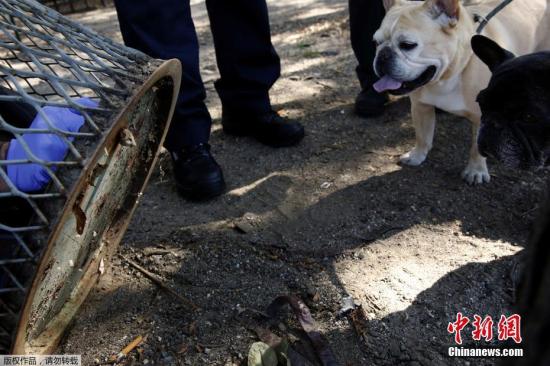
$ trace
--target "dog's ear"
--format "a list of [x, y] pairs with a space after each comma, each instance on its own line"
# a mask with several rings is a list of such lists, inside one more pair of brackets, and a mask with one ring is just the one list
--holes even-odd
[[460, 15], [460, 0], [426, 0], [425, 5], [434, 18], [438, 18], [443, 17], [444, 25], [450, 26], [454, 26], [458, 20]]
[[474, 35], [471, 40], [471, 45], [474, 52], [489, 68], [492, 71], [501, 64], [505, 61], [511, 59], [515, 57], [515, 55], [509, 51], [501, 47], [494, 41], [484, 36], [480, 35]]

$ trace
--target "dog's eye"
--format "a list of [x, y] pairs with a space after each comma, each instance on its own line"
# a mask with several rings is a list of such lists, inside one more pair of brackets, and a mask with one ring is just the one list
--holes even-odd
[[403, 41], [399, 43], [399, 47], [401, 50], [408, 51], [412, 50], [417, 47], [418, 44], [413, 42]]

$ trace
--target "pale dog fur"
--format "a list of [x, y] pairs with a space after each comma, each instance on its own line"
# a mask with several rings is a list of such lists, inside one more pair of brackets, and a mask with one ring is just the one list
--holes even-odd
[[[412, 118], [416, 134], [416, 144], [412, 150], [401, 157], [401, 163], [417, 166], [423, 162], [432, 146], [435, 124], [435, 107], [466, 118], [472, 122], [472, 143], [468, 165], [463, 172], [463, 177], [467, 182], [476, 184], [490, 181], [485, 158], [479, 154], [476, 143], [481, 114], [476, 98], [477, 94], [486, 87], [490, 78], [490, 72], [486, 65], [473, 55], [470, 44], [471, 36], [475, 34], [477, 25], [473, 19], [473, 14], [486, 15], [499, 4], [502, 0], [483, 0], [467, 7], [456, 0], [429, 0], [422, 2], [399, 0], [383, 0], [388, 10], [381, 26], [374, 37], [379, 44], [378, 51], [389, 44], [395, 51], [403, 81], [413, 80], [431, 65], [437, 65], [437, 72], [429, 83], [410, 93]], [[488, 23], [482, 33], [517, 55], [521, 55], [543, 49], [550, 49], [550, 0], [514, 0]], [[419, 44], [412, 52], [401, 52], [398, 47], [400, 37], [410, 38]], [[458, 6], [458, 19], [446, 15], [453, 14]], [[434, 15], [441, 11], [440, 15], [434, 19]]]

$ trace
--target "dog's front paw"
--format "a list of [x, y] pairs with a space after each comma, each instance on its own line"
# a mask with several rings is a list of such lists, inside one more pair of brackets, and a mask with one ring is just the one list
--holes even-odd
[[470, 162], [463, 172], [462, 177], [468, 184], [473, 185], [488, 183], [490, 180], [490, 176], [486, 165], [484, 161], [482, 162]]
[[427, 155], [428, 152], [415, 148], [412, 149], [412, 150], [404, 154], [400, 157], [400, 162], [403, 164], [411, 166], [419, 166], [426, 159]]

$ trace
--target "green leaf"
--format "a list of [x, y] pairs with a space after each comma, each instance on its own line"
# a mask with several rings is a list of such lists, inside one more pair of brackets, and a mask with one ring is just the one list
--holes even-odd
[[288, 351], [289, 345], [287, 340], [286, 339], [282, 339], [280, 343], [274, 347], [278, 357], [280, 366], [281, 365], [287, 366], [291, 366], [291, 363], [288, 357]]
[[248, 358], [248, 366], [278, 366], [278, 358], [275, 350], [268, 345], [262, 342], [257, 342], [252, 344], [249, 351]]

